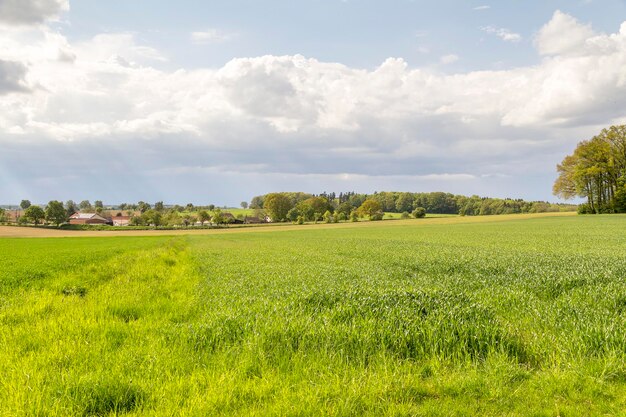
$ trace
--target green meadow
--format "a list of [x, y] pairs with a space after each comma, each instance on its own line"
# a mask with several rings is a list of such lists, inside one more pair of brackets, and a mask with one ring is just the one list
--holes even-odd
[[489, 217], [480, 222], [455, 221], [437, 224], [422, 220], [378, 222], [358, 227], [305, 226], [300, 229], [181, 236], [73, 238], [0, 239], [0, 415], [5, 416], [517, 416], [626, 416], [626, 215], [558, 217]]

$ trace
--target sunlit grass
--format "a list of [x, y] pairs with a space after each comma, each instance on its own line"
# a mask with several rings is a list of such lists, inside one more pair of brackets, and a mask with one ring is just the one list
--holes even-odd
[[148, 238], [0, 239], [2, 292], [0, 308], [0, 414], [8, 416], [55, 415], [330, 415], [341, 416], [466, 415], [557, 416], [619, 415], [626, 407], [626, 218], [622, 216], [551, 217], [505, 216], [497, 221], [444, 218], [371, 223], [365, 227], [303, 227], [276, 231]]

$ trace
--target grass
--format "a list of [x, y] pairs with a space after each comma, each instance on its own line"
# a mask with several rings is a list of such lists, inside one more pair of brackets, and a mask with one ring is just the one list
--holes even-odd
[[365, 227], [309, 227], [271, 231], [165, 237], [0, 239], [0, 376], [0, 415], [199, 415], [463, 416], [467, 415], [552, 416], [624, 415], [626, 398], [626, 216], [531, 217], [507, 216], [463, 223], [459, 218], [370, 223]]

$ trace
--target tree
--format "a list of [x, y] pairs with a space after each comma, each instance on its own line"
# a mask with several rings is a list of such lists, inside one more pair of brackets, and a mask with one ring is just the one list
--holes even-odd
[[7, 220], [6, 217], [6, 213], [5, 209], [1, 208], [0, 209], [0, 223], [3, 222], [5, 222]]
[[200, 224], [204, 225], [204, 223], [209, 221], [211, 218], [209, 214], [206, 210], [202, 210], [198, 212], [198, 220], [202, 223]]
[[363, 202], [363, 203], [358, 210], [358, 214], [362, 217], [367, 216], [370, 220], [374, 220], [379, 218], [382, 219], [382, 206], [380, 202], [376, 199], [370, 198]]
[[209, 211], [213, 211], [215, 209], [215, 205], [211, 204], [208, 206]]
[[290, 209], [288, 213], [287, 214], [287, 219], [293, 222], [296, 222], [300, 216], [299, 211], [295, 207], [291, 209]]
[[401, 215], [401, 219], [409, 219], [410, 217], [410, 215], [408, 211], [403, 211]]
[[[319, 220], [323, 213], [327, 211], [331, 211], [332, 207], [326, 198], [321, 197], [310, 197], [298, 202], [296, 207], [300, 215], [304, 216], [306, 220]], [[316, 212], [320, 214], [319, 216], [315, 216]]]
[[81, 211], [90, 211], [92, 208], [92, 206], [89, 200], [84, 200], [79, 203], [79, 207]]
[[274, 222], [281, 222], [286, 220], [288, 211], [293, 207], [291, 200], [283, 193], [272, 193], [265, 196], [263, 208], [264, 208]]
[[401, 193], [397, 199], [396, 201], [395, 208], [397, 212], [406, 212], [410, 211], [413, 207], [413, 196], [409, 193]]
[[242, 201], [240, 204], [240, 205], [243, 209], [247, 209], [248, 207], [248, 203], [246, 201]]
[[76, 205], [73, 200], [68, 200], [67, 202], [66, 200], [65, 206], [67, 217], [68, 217], [77, 212], [78, 211], [78, 207]]
[[262, 196], [256, 196], [254, 197], [253, 197], [249, 205], [249, 208], [256, 209], [260, 209], [264, 207], [264, 197]]
[[22, 200], [20, 204], [20, 207], [24, 210], [28, 209], [31, 205], [31, 202], [29, 200], [25, 199], [26, 200]]
[[137, 208], [141, 213], [145, 213], [147, 210], [151, 209], [151, 205], [143, 201], [139, 201], [137, 204]]
[[353, 210], [350, 214], [350, 221], [353, 222], [357, 222], [359, 221], [359, 217], [358, 212], [357, 210]]
[[214, 224], [216, 224], [220, 225], [225, 223], [225, 219], [223, 215], [223, 214], [219, 208], [216, 208], [213, 213], [211, 220]]
[[157, 211], [162, 212], [164, 209], [164, 205], [163, 201], [159, 201], [154, 204], [154, 209]]
[[37, 225], [45, 219], [46, 215], [44, 211], [41, 207], [37, 206], [32, 206], [32, 205], [26, 209], [23, 216], [29, 222], [33, 224]]
[[99, 208], [103, 209], [104, 207], [103, 202], [101, 200], [97, 200], [94, 202], [94, 206], [96, 209]]
[[416, 207], [412, 214], [414, 218], [424, 218], [426, 214], [426, 209], [422, 207]]
[[148, 225], [158, 226], [162, 225], [162, 214], [154, 209], [149, 209], [141, 215], [142, 218], [144, 223]]
[[565, 157], [561, 164], [557, 165], [558, 176], [553, 187], [553, 193], [561, 198], [568, 199], [578, 196], [587, 198], [587, 207], [582, 211], [595, 213], [616, 211], [616, 195], [619, 191], [621, 179], [626, 177], [626, 126], [613, 126], [608, 129], [604, 129], [596, 136], [589, 140], [579, 142], [573, 153]]
[[[54, 200], [49, 202], [46, 208], [45, 213], [45, 217], [47, 221], [51, 223], [56, 225], [57, 227], [64, 223], [68, 221], [68, 209], [59, 201]], [[70, 199], [67, 203], [71, 202], [73, 206], [73, 203]], [[66, 206], [71, 207], [70, 204]]]
[[338, 213], [343, 214], [347, 218], [350, 214], [353, 208], [349, 202], [345, 201], [345, 202], [340, 203], [334, 213]]
[[328, 210], [324, 213], [323, 218], [326, 223], [330, 223], [333, 221], [333, 217], [331, 212]]

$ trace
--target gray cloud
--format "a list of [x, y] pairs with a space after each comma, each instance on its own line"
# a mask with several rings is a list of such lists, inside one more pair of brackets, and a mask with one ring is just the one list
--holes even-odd
[[23, 92], [28, 91], [25, 81], [27, 70], [26, 66], [22, 63], [9, 61], [0, 60], [0, 95], [13, 92]]
[[67, 10], [69, 6], [68, 0], [0, 0], [0, 22], [12, 25], [28, 25], [40, 23], [50, 18], [53, 18], [63, 11]]

